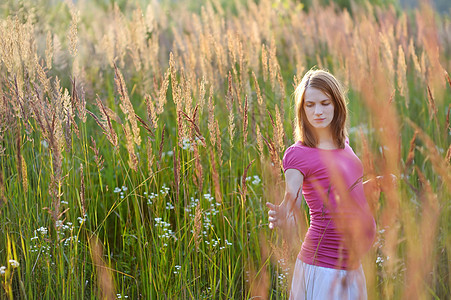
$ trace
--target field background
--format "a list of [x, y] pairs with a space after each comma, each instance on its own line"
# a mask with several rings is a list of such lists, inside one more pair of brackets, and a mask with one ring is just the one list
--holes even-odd
[[168, 1], [3, 1], [0, 5], [0, 268], [0, 299], [231, 299], [287, 299], [291, 272], [301, 241], [283, 239], [279, 233], [268, 230], [266, 202], [280, 203], [284, 187], [281, 160], [284, 150], [293, 143], [294, 100], [292, 94], [302, 75], [312, 67], [327, 68], [343, 82], [349, 90], [349, 141], [365, 166], [365, 179], [389, 173], [397, 175], [397, 187], [384, 182], [381, 193], [368, 200], [377, 221], [377, 240], [363, 261], [367, 282], [369, 299], [449, 299], [451, 282], [451, 174], [450, 170], [451, 48], [451, 10], [436, 12], [428, 2], [404, 10], [396, 1], [322, 1]]

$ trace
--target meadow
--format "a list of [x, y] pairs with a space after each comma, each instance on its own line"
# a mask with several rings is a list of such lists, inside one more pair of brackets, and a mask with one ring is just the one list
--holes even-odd
[[[451, 282], [451, 130], [450, 126], [451, 92], [451, 14], [439, 14], [428, 3], [407, 11], [396, 5], [357, 1], [345, 9], [337, 5], [304, 4], [298, 1], [182, 1], [37, 1], [6, 1], [0, 5], [0, 286], [0, 299], [288, 299], [290, 277], [301, 241], [286, 240], [276, 231], [269, 230], [265, 202], [279, 203], [283, 197], [284, 185], [281, 161], [285, 149], [294, 143], [294, 89], [304, 73], [312, 67], [327, 68], [345, 84], [349, 92], [349, 142], [363, 162], [366, 180], [379, 175], [396, 174], [398, 185], [382, 184], [381, 193], [367, 199], [377, 222], [377, 240], [363, 261], [369, 299], [449, 299]], [[308, 219], [308, 207], [303, 207], [304, 218]]]

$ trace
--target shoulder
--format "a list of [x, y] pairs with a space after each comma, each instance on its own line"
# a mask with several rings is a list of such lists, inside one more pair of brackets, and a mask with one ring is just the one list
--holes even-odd
[[296, 142], [287, 148], [284, 153], [284, 157], [289, 156], [295, 155], [306, 154], [311, 148], [308, 147], [304, 145], [300, 142]]
[[310, 168], [311, 160], [313, 153], [314, 149], [304, 146], [301, 142], [297, 142], [286, 149], [284, 154], [283, 161], [283, 167], [285, 172], [288, 169], [297, 169], [301, 171], [305, 176]]

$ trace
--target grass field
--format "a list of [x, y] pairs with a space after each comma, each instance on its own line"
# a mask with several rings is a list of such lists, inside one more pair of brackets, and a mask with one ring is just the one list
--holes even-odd
[[281, 202], [284, 188], [281, 160], [284, 150], [293, 143], [294, 100], [292, 94], [302, 75], [313, 66], [330, 69], [349, 89], [349, 141], [364, 164], [366, 180], [377, 175], [396, 174], [398, 186], [383, 185], [381, 195], [368, 200], [377, 221], [377, 240], [363, 261], [369, 299], [449, 299], [451, 282], [451, 146], [450, 116], [451, 104], [451, 16], [437, 13], [427, 4], [406, 12], [395, 6], [358, 1], [345, 11], [336, 5], [303, 4], [297, 1], [188, 1], [117, 1], [38, 1], [7, 1], [0, 5], [0, 261], [0, 299], [259, 299], [287, 299], [289, 283], [300, 241], [290, 242], [268, 229], [266, 202]]

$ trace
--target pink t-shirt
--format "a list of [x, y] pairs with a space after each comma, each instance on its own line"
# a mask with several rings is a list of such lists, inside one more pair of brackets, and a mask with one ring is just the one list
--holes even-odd
[[[364, 251], [368, 250], [371, 246], [375, 236], [375, 223], [368, 206], [364, 193], [362, 180], [363, 176], [363, 166], [346, 140], [344, 149], [327, 150], [307, 147], [300, 142], [295, 143], [285, 151], [283, 162], [284, 172], [288, 169], [295, 169], [300, 171], [304, 177], [302, 192], [309, 207], [310, 217], [310, 226], [306, 235], [300, 252], [298, 256], [302, 261], [308, 264], [337, 269], [349, 269], [349, 249], [345, 241], [342, 224], [348, 227], [365, 228], [360, 243], [359, 247], [364, 247]], [[358, 226], [364, 222], [365, 226]], [[357, 258], [353, 258], [354, 263]]]

